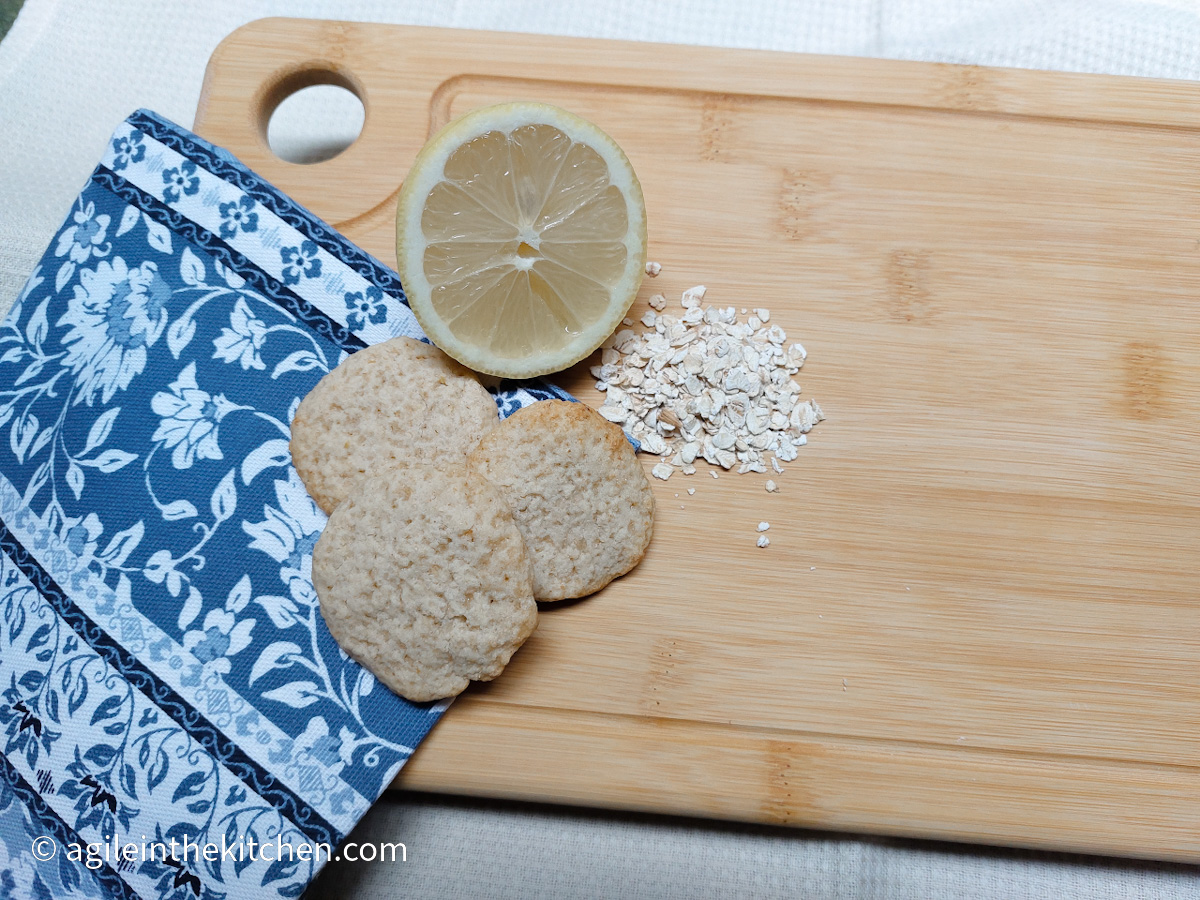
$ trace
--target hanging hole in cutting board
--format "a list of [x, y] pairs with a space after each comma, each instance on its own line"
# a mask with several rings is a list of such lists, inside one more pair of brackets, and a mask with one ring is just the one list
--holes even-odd
[[284, 161], [301, 164], [313, 164], [331, 159], [343, 152], [360, 136], [365, 118], [364, 103], [353, 90], [338, 84], [309, 84], [286, 95], [271, 112], [267, 126], [267, 141], [272, 151]]

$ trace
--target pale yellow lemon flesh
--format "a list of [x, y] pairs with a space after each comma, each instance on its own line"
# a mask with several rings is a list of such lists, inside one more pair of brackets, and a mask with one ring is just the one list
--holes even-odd
[[401, 277], [416, 317], [430, 338], [447, 353], [477, 371], [507, 377], [530, 377], [562, 370], [591, 353], [618, 326], [638, 292], [645, 266], [645, 208], [637, 178], [622, 150], [597, 126], [556, 107], [535, 103], [515, 103], [478, 110], [448, 125], [422, 149], [400, 192], [397, 214], [397, 253]]

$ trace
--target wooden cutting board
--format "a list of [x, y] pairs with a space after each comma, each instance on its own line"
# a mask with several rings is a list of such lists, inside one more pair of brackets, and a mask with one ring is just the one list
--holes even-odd
[[[432, 129], [476, 106], [523, 97], [555, 102], [599, 123], [626, 149], [646, 190], [651, 254], [664, 271], [644, 284], [633, 315], [639, 318], [650, 294], [707, 284], [709, 303], [762, 307], [810, 352], [800, 383], [828, 414], [770, 495], [760, 474], [653, 481], [658, 507], [655, 541], [641, 567], [591, 599], [543, 612], [539, 629], [502, 678], [461, 697], [398, 779], [401, 787], [852, 830], [1200, 861], [1200, 89], [1177, 82], [504, 34], [274, 19], [248, 24], [220, 45], [209, 66], [195, 127], [389, 264], [394, 262], [393, 203], [407, 167]], [[264, 142], [270, 110], [292, 90], [321, 81], [350, 86], [367, 107], [363, 135], [338, 158], [308, 167], [279, 161]], [[582, 366], [561, 383], [594, 406], [600, 399]], [[759, 520], [771, 522], [769, 549], [755, 547]]]

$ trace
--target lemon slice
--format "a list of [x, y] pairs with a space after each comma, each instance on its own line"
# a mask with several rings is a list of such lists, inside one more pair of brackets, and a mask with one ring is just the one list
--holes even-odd
[[397, 253], [400, 275], [413, 311], [426, 334], [446, 353], [476, 371], [511, 378], [525, 378], [560, 371], [589, 355], [614, 331], [631, 306], [642, 280], [646, 258], [646, 215], [640, 183], [621, 148], [594, 124], [557, 107], [535, 102], [518, 102], [479, 109], [445, 126], [420, 151], [400, 190], [397, 214]]

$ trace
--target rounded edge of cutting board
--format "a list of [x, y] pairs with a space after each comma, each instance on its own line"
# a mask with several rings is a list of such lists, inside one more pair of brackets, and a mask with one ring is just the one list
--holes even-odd
[[[419, 139], [397, 145], [388, 137], [404, 127], [400, 121], [380, 122], [380, 116], [396, 120], [405, 112], [391, 104], [376, 104], [376, 82], [371, 76], [372, 66], [355, 59], [353, 48], [364, 26], [348, 22], [266, 18], [252, 21], [231, 32], [218, 45], [207, 63], [195, 119], [197, 133], [234, 153], [255, 172], [338, 228], [394, 200], [408, 165], [425, 138], [427, 123], [425, 114], [406, 131], [419, 130]], [[292, 163], [279, 157], [270, 148], [266, 132], [272, 114], [284, 99], [303, 88], [325, 83], [350, 90], [363, 104], [364, 120], [360, 135], [338, 156], [313, 164]]]

